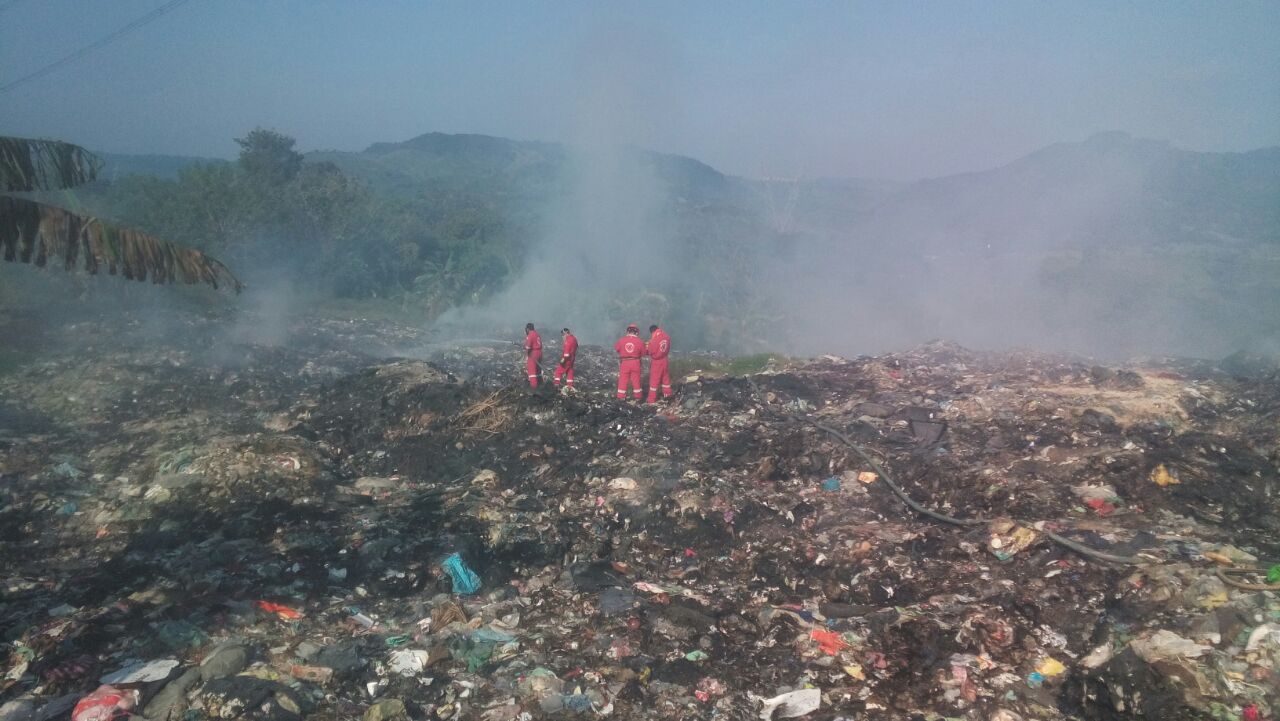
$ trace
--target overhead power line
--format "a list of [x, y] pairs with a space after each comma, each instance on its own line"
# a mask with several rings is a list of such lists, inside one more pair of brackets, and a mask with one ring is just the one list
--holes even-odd
[[111, 43], [120, 38], [149, 24], [163, 15], [191, 0], [170, 0], [170, 1], [115, 31], [84, 47], [27, 75], [10, 82], [0, 87], [0, 94], [5, 93], [25, 83], [36, 80], [56, 71]]

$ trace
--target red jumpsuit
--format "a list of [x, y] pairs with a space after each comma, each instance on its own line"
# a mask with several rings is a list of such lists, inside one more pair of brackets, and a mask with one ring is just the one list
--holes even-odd
[[561, 359], [554, 372], [554, 384], [560, 387], [562, 375], [566, 378], [568, 387], [572, 388], [574, 384], [574, 366], [578, 344], [576, 337], [570, 334], [564, 336]]
[[542, 356], [542, 343], [539, 334], [534, 330], [530, 330], [527, 334], [524, 347], [526, 351], [527, 360], [526, 364], [529, 384], [533, 388], [537, 389], [541, 373], [540, 361]]
[[672, 388], [668, 368], [668, 356], [670, 348], [670, 337], [660, 328], [653, 332], [646, 346], [646, 353], [651, 357], [648, 395], [647, 402], [652, 403], [656, 402], [659, 384], [661, 386], [663, 398], [668, 398], [672, 396]]
[[642, 390], [640, 382], [641, 359], [645, 351], [644, 342], [636, 335], [628, 334], [619, 339], [615, 345], [620, 361], [617, 395], [618, 399], [625, 399], [628, 385], [632, 386], [635, 399], [642, 399]]

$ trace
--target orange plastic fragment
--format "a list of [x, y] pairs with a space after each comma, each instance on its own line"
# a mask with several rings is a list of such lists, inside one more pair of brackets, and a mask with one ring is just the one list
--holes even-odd
[[847, 647], [847, 643], [843, 639], [840, 634], [830, 631], [816, 629], [811, 631], [811, 638], [818, 642], [819, 648], [828, 655], [836, 655], [843, 649]]
[[286, 606], [263, 600], [260, 600], [255, 603], [258, 608], [268, 613], [273, 613], [282, 619], [291, 620], [302, 618], [303, 614], [296, 610]]

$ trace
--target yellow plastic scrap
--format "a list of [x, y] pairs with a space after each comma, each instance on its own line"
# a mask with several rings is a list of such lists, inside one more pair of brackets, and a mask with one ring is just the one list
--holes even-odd
[[1011, 536], [1011, 543], [1007, 546], [1010, 553], [1017, 553], [1033, 544], [1038, 538], [1038, 534], [1033, 530], [1025, 526], [1019, 526]]
[[844, 666], [843, 670], [851, 677], [858, 680], [865, 680], [865, 675], [862, 667], [858, 664], [851, 664]]
[[1198, 602], [1204, 609], [1213, 610], [1229, 602], [1229, 595], [1228, 590], [1224, 589], [1206, 596]]
[[1062, 663], [1051, 657], [1044, 659], [1036, 668], [1036, 671], [1045, 677], [1050, 677], [1058, 675], [1064, 672], [1066, 668]]
[[1029, 547], [1039, 540], [1039, 534], [1034, 530], [1026, 526], [1017, 525], [1008, 519], [997, 519], [990, 524], [991, 534], [988, 545], [991, 552], [1000, 560], [1006, 560]]
[[1159, 486], [1164, 487], [1171, 485], [1180, 484], [1180, 480], [1168, 471], [1164, 464], [1159, 464], [1151, 473], [1151, 480]]

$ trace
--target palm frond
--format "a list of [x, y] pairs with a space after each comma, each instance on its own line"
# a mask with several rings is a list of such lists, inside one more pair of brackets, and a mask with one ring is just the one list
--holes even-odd
[[80, 146], [60, 141], [31, 139], [0, 136], [0, 192], [21, 192], [62, 189], [83, 184], [94, 179], [101, 167], [101, 160]]
[[156, 284], [181, 282], [187, 284], [206, 283], [215, 288], [227, 285], [238, 293], [243, 286], [222, 262], [197, 250], [166, 241], [134, 230], [115, 227], [95, 218], [79, 215], [61, 208], [21, 198], [0, 196], [0, 248], [6, 261], [17, 261], [41, 266], [60, 259], [68, 272], [82, 264], [87, 273], [96, 274], [103, 265], [111, 275], [120, 274], [126, 279], [144, 281], [149, 278]]

